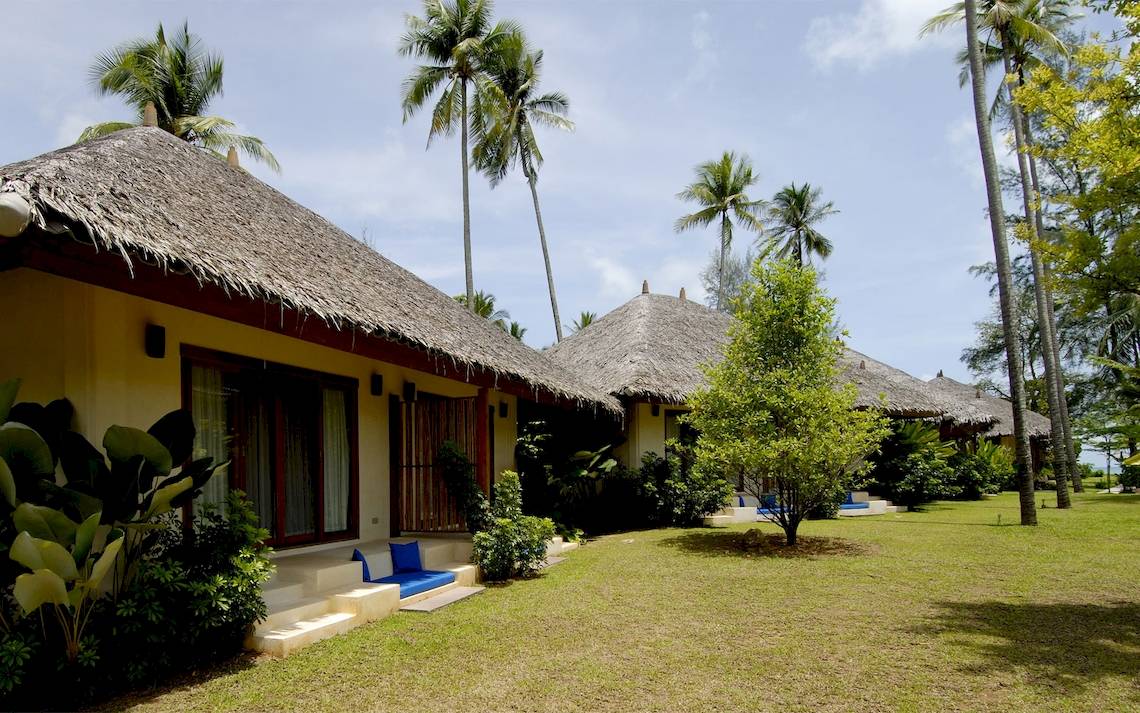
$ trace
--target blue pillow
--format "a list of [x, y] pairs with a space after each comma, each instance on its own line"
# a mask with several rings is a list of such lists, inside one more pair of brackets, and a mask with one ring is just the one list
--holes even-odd
[[367, 582], [371, 582], [370, 571], [365, 556], [361, 553], [359, 549], [354, 549], [352, 557], [352, 561], [359, 561], [362, 563], [363, 573], [363, 581]]
[[394, 574], [423, 571], [418, 541], [413, 541], [409, 543], [401, 543], [389, 542]]

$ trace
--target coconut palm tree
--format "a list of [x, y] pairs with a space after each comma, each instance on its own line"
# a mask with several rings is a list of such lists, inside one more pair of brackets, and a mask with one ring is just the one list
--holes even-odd
[[135, 39], [97, 57], [90, 69], [91, 80], [100, 95], [119, 95], [137, 112], [134, 122], [117, 121], [100, 123], [85, 128], [77, 141], [82, 142], [141, 124], [146, 106], [152, 103], [156, 110], [158, 127], [186, 141], [219, 154], [233, 147], [276, 171], [281, 170], [277, 161], [259, 138], [233, 133], [234, 121], [207, 114], [211, 101], [221, 95], [223, 90], [223, 59], [203, 48], [201, 38], [190, 31], [186, 22], [170, 39], [160, 23], [154, 37]]
[[775, 256], [782, 259], [792, 256], [800, 267], [810, 261], [813, 254], [822, 259], [829, 257], [833, 249], [833, 243], [816, 229], [816, 225], [828, 217], [839, 212], [831, 201], [821, 202], [822, 189], [805, 183], [797, 187], [794, 182], [778, 191], [766, 210], [768, 240], [761, 257]]
[[1020, 496], [1021, 524], [1034, 526], [1037, 521], [1033, 488], [1033, 479], [1028, 436], [1025, 427], [1025, 390], [1020, 360], [1021, 347], [1012, 309], [1012, 280], [999, 175], [993, 147], [985, 85], [984, 64], [978, 34], [979, 19], [975, 0], [963, 0], [963, 11], [966, 29], [966, 41], [970, 70], [973, 106], [986, 187], [998, 282], [999, 300], [1002, 321], [1014, 424], [1017, 466]]
[[542, 68], [543, 52], [530, 50], [523, 35], [519, 33], [505, 38], [485, 60], [485, 70], [489, 81], [486, 91], [493, 99], [495, 119], [474, 151], [477, 166], [489, 177], [492, 187], [498, 185], [513, 165], [519, 164], [530, 189], [544, 262], [557, 340], [561, 341], [563, 335], [548, 245], [537, 190], [537, 167], [544, 161], [533, 129], [536, 124], [572, 132], [575, 125], [565, 117], [569, 108], [568, 98], [560, 92], [540, 93], [538, 87]]
[[522, 342], [528, 328], [522, 326], [516, 321], [511, 321], [509, 326], [508, 333], [513, 337]]
[[[1029, 250], [1034, 278], [1034, 291], [1045, 372], [1046, 394], [1049, 403], [1053, 464], [1057, 477], [1057, 501], [1060, 508], [1070, 507], [1068, 485], [1070, 470], [1069, 449], [1066, 445], [1064, 413], [1060, 403], [1064, 396], [1062, 378], [1059, 374], [1059, 350], [1053, 350], [1056, 328], [1049, 307], [1049, 298], [1046, 294], [1045, 267], [1036, 245], [1044, 228], [1037, 206], [1039, 198], [1032, 184], [1027, 142], [1028, 126], [1013, 96], [1013, 88], [1040, 47], [1064, 52], [1064, 45], [1056, 33], [1071, 20], [1065, 0], [983, 0], [976, 19], [979, 24], [991, 37], [978, 51], [983, 58], [993, 60], [999, 52], [1005, 76], [1015, 78], [1004, 83], [1007, 103], [1014, 132], [1025, 221], [1024, 225], [1029, 237]], [[961, 21], [967, 12], [963, 3], [956, 3], [929, 20], [922, 32], [932, 32]]]
[[497, 309], [496, 304], [496, 297], [492, 294], [480, 290], [475, 292], [473, 301], [469, 302], [466, 294], [457, 295], [453, 298], [459, 303], [468, 308], [477, 315], [490, 321], [506, 331], [508, 330], [507, 321], [510, 317], [510, 313], [504, 309]]
[[498, 41], [518, 31], [517, 26], [509, 21], [491, 25], [492, 0], [424, 0], [424, 16], [406, 16], [406, 29], [399, 46], [399, 54], [426, 60], [405, 79], [402, 88], [403, 121], [408, 121], [442, 87], [433, 110], [427, 145], [438, 135], [450, 135], [459, 127], [461, 159], [464, 254], [467, 306], [475, 306], [471, 240], [469, 185], [469, 127], [478, 139], [482, 136], [487, 109], [484, 105], [482, 62]]
[[572, 333], [576, 333], [584, 329], [594, 322], [597, 318], [596, 313], [588, 311], [582, 311], [577, 319], [573, 323], [571, 329]]
[[[719, 284], [724, 285], [724, 257], [731, 247], [733, 235], [733, 217], [747, 228], [758, 232], [762, 230], [761, 220], [755, 213], [765, 205], [763, 201], [750, 199], [745, 191], [757, 182], [759, 177], [753, 173], [752, 163], [746, 155], [737, 156], [734, 152], [725, 151], [720, 159], [703, 163], [696, 167], [696, 181], [677, 194], [678, 198], [684, 201], [697, 203], [702, 208], [694, 213], [683, 216], [675, 222], [674, 228], [677, 233], [699, 227], [706, 227], [720, 218], [720, 245]], [[717, 310], [724, 304], [723, 288], [717, 294]]]

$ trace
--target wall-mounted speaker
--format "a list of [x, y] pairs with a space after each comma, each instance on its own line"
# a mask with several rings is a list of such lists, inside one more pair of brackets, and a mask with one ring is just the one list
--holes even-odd
[[412, 402], [416, 401], [417, 395], [417, 390], [415, 382], [405, 381], [403, 388], [403, 397], [405, 402]]
[[166, 347], [166, 332], [165, 327], [158, 325], [146, 324], [144, 334], [144, 351], [149, 358], [161, 359], [165, 357]]
[[380, 374], [372, 374], [370, 380], [370, 393], [374, 396], [381, 396], [383, 393], [383, 376]]

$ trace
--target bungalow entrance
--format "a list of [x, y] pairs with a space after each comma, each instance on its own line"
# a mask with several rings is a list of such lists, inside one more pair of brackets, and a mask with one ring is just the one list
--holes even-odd
[[487, 432], [491, 422], [485, 396], [482, 391], [480, 397], [450, 398], [422, 393], [407, 401], [392, 397], [390, 412], [392, 459], [392, 519], [394, 532], [421, 532], [460, 533], [468, 531], [462, 506], [447, 492], [443, 475], [437, 464], [437, 456], [444, 443], [451, 442], [475, 465], [476, 480], [486, 493], [489, 489], [489, 474], [484, 466], [494, 437]]

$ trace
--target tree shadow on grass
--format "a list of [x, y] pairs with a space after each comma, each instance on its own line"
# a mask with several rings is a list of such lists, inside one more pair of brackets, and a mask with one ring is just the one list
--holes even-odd
[[185, 691], [218, 677], [234, 674], [255, 667], [260, 663], [272, 660], [268, 655], [245, 651], [227, 659], [179, 674], [174, 674], [155, 685], [119, 693], [110, 698], [95, 701], [80, 709], [86, 711], [119, 711], [150, 702], [164, 695]]
[[1043, 604], [941, 602], [937, 604], [938, 611], [927, 623], [916, 628], [916, 633], [933, 637], [949, 637], [955, 646], [975, 654], [980, 660], [963, 667], [964, 672], [979, 674], [1010, 672], [1024, 674], [1033, 685], [1064, 694], [1077, 693], [1106, 679], [1129, 681], [1134, 688], [1133, 695], [1140, 701], [1140, 688], [1135, 688], [1140, 678], [1140, 603], [1122, 602], [1102, 605], [1062, 603]]
[[745, 532], [694, 531], [662, 540], [660, 545], [691, 553], [709, 556], [747, 557], [812, 558], [831, 556], [852, 556], [869, 554], [875, 551], [873, 547], [840, 538], [798, 535], [796, 546], [787, 546], [783, 533], [766, 533], [756, 529]]

